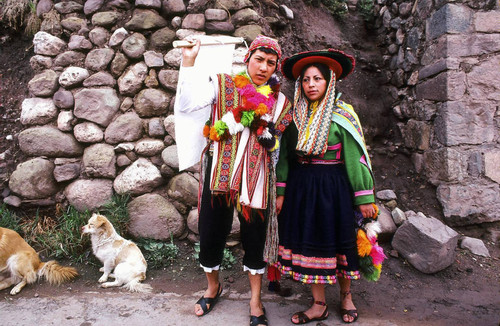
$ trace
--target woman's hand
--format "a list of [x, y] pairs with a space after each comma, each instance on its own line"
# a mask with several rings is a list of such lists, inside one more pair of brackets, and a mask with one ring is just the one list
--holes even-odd
[[186, 39], [187, 41], [196, 43], [195, 44], [195, 45], [191, 47], [183, 47], [182, 50], [182, 66], [187, 67], [189, 67], [194, 66], [195, 60], [199, 52], [201, 44], [201, 41], [198, 39]]
[[364, 218], [373, 218], [376, 212], [375, 208], [374, 207], [371, 203], [367, 204], [362, 204], [358, 206], [358, 208]]
[[276, 211], [277, 215], [279, 215], [281, 211], [283, 204], [285, 195], [278, 195], [276, 199]]

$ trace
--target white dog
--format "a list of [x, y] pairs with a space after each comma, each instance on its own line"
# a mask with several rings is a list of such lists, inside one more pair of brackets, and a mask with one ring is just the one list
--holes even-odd
[[[82, 233], [86, 233], [90, 234], [91, 238], [93, 253], [104, 265], [100, 270], [103, 274], [99, 280], [103, 288], [118, 286], [122, 285], [130, 291], [135, 292], [152, 292], [151, 285], [139, 283], [146, 278], [147, 264], [140, 250], [134, 242], [125, 239], [116, 232], [113, 226], [105, 216], [97, 214], [93, 214], [86, 225], [82, 227]], [[108, 276], [115, 278], [115, 282], [107, 282]], [[113, 275], [111, 273], [114, 269]]]

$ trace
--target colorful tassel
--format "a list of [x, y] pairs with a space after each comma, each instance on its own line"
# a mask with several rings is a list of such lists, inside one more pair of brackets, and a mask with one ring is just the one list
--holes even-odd
[[382, 249], [378, 244], [376, 244], [372, 246], [372, 249], [370, 253], [370, 257], [372, 258], [374, 266], [375, 265], [380, 265], [381, 267], [382, 262], [387, 258], [383, 251], [383, 247]]
[[372, 249], [372, 245], [368, 238], [366, 236], [365, 230], [359, 229], [357, 235], [357, 239], [358, 255], [362, 257], [370, 256], [369, 255]]

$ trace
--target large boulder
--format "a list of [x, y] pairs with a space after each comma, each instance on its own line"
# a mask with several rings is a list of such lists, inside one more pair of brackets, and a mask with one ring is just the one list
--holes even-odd
[[183, 234], [185, 227], [185, 222], [183, 217], [167, 199], [158, 194], [145, 194], [136, 198], [129, 203], [127, 207], [130, 218], [129, 229], [132, 235], [139, 237], [151, 238], [161, 240], [169, 240], [171, 236], [178, 238]]
[[159, 50], [166, 50], [172, 43], [175, 39], [176, 37], [175, 31], [171, 30], [168, 26], [158, 30], [153, 33], [150, 38], [150, 44], [152, 48]]
[[61, 53], [66, 46], [66, 42], [65, 42], [59, 38], [48, 33], [43, 31], [38, 31], [35, 35], [33, 39], [34, 49], [35, 54], [50, 56], [54, 57]]
[[83, 156], [83, 171], [87, 176], [97, 178], [114, 178], [116, 175], [116, 158], [113, 146], [106, 144], [95, 144], [85, 149]]
[[50, 197], [58, 191], [58, 187], [53, 175], [55, 165], [48, 160], [41, 158], [35, 158], [18, 165], [16, 169], [10, 177], [9, 184], [9, 188], [15, 193], [20, 195], [25, 198], [32, 199], [38, 199]]
[[183, 0], [162, 0], [163, 9], [163, 13], [168, 16], [173, 15], [181, 15], [185, 13], [186, 11], [186, 7]]
[[90, 41], [99, 47], [101, 47], [105, 46], [108, 42], [110, 38], [110, 32], [106, 29], [102, 27], [96, 27], [89, 32], [89, 37]]
[[177, 145], [171, 145], [163, 150], [161, 154], [162, 159], [165, 164], [171, 168], [178, 170], [179, 168], [179, 160], [178, 156]]
[[29, 92], [36, 96], [44, 97], [51, 96], [57, 91], [58, 87], [58, 77], [59, 77], [55, 71], [48, 69], [37, 75], [35, 75], [28, 83]]
[[87, 55], [85, 60], [85, 64], [86, 68], [95, 71], [105, 70], [114, 57], [114, 50], [107, 48], [103, 49], [95, 49], [90, 51]]
[[52, 99], [40, 98], [27, 98], [22, 102], [20, 120], [23, 125], [42, 125], [50, 122], [54, 120], [58, 115], [58, 111]]
[[27, 129], [20, 133], [18, 139], [20, 148], [26, 155], [33, 156], [64, 157], [73, 157], [81, 155], [83, 151], [82, 147], [71, 134], [65, 133], [54, 127], [50, 126], [41, 126]]
[[122, 51], [130, 58], [137, 59], [141, 58], [146, 50], [147, 44], [147, 40], [143, 34], [139, 33], [135, 33], [123, 40], [121, 47]]
[[391, 213], [384, 205], [380, 205], [379, 207], [380, 209], [380, 213], [377, 219], [378, 222], [381, 230], [379, 234], [378, 235], [379, 240], [382, 242], [391, 239], [397, 229], [397, 227], [391, 215]]
[[91, 122], [85, 122], [75, 125], [73, 132], [75, 137], [79, 142], [86, 143], [96, 143], [102, 141], [104, 137], [104, 133], [98, 125]]
[[81, 179], [73, 182], [65, 188], [64, 193], [69, 203], [76, 209], [81, 212], [87, 210], [91, 211], [97, 209], [110, 201], [111, 201], [113, 193], [113, 181], [105, 179], [91, 179], [85, 180]]
[[105, 88], [88, 89], [84, 89], [77, 92], [74, 97], [75, 101], [75, 106], [74, 113], [76, 117], [97, 123], [102, 126], [108, 126], [113, 117], [119, 108], [120, 102], [115, 90], [111, 88]]
[[118, 80], [118, 84], [119, 90], [122, 95], [134, 95], [141, 89], [148, 72], [148, 67], [144, 62], [140, 62], [133, 65], [126, 69], [126, 71], [120, 76]]
[[74, 99], [73, 94], [69, 91], [63, 88], [61, 88], [54, 94], [53, 99], [53, 101], [56, 106], [62, 109], [69, 109], [73, 108], [74, 104]]
[[198, 202], [198, 194], [199, 182], [192, 176], [188, 173], [181, 173], [181, 174], [174, 176], [170, 181], [167, 187], [168, 195], [172, 198], [186, 205], [191, 206], [197, 206]]
[[143, 126], [142, 121], [138, 115], [134, 112], [128, 112], [124, 114], [117, 117], [106, 129], [104, 135], [105, 141], [110, 144], [116, 144], [122, 142], [130, 142], [135, 141], [141, 138], [143, 131]]
[[154, 10], [148, 10], [136, 9], [133, 14], [131, 19], [125, 24], [125, 28], [129, 30], [138, 31], [148, 30], [161, 28], [167, 26], [168, 22], [161, 16], [160, 16], [158, 12]]
[[149, 192], [163, 183], [163, 179], [158, 168], [148, 160], [144, 158], [139, 158], [131, 165], [126, 168], [122, 173], [118, 175], [114, 181], [114, 189], [119, 194], [123, 194], [128, 193], [134, 195], [141, 195]]
[[79, 67], [72, 67], [74, 66], [66, 68], [59, 77], [59, 83], [62, 87], [66, 88], [70, 88], [79, 85], [88, 77], [89, 77], [89, 73], [87, 69]]
[[53, 174], [56, 181], [61, 182], [72, 180], [78, 178], [80, 174], [81, 168], [81, 163], [79, 159], [75, 158], [65, 159], [67, 158], [56, 158], [54, 162], [56, 166], [55, 166]]
[[429, 274], [443, 270], [452, 264], [455, 258], [455, 251], [459, 237], [459, 234], [435, 218], [432, 217], [428, 218], [421, 214], [416, 214], [408, 217], [408, 220], [401, 226], [398, 229], [394, 235], [392, 242], [392, 247], [400, 253], [413, 266], [421, 272]]
[[147, 117], [160, 116], [165, 115], [168, 111], [169, 106], [171, 99], [171, 95], [159, 89], [153, 89], [149, 88], [141, 90], [135, 97], [134, 100], [134, 104], [135, 110], [140, 117]]
[[148, 156], [148, 157], [156, 155], [162, 152], [162, 151], [165, 147], [164, 143], [162, 140], [156, 139], [145, 138], [138, 141], [135, 146], [135, 152], [139, 155], [144, 156]]
[[116, 81], [113, 77], [112, 75], [105, 71], [100, 71], [92, 75], [84, 81], [83, 86], [85, 87], [89, 87], [106, 86], [111, 88], [115, 86], [116, 85]]

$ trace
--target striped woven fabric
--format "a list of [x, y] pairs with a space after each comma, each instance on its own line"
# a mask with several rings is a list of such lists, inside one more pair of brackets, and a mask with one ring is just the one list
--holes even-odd
[[[299, 76], [296, 82], [294, 100], [294, 111], [293, 118], [299, 132], [296, 150], [303, 152], [306, 155], [320, 155], [326, 152], [328, 145], [328, 135], [331, 122], [331, 118], [335, 104], [335, 76], [334, 72], [330, 70], [331, 77], [324, 97], [317, 107], [315, 111], [310, 110], [307, 98], [302, 93], [302, 89]], [[312, 120], [309, 124], [310, 119], [312, 114]]]

